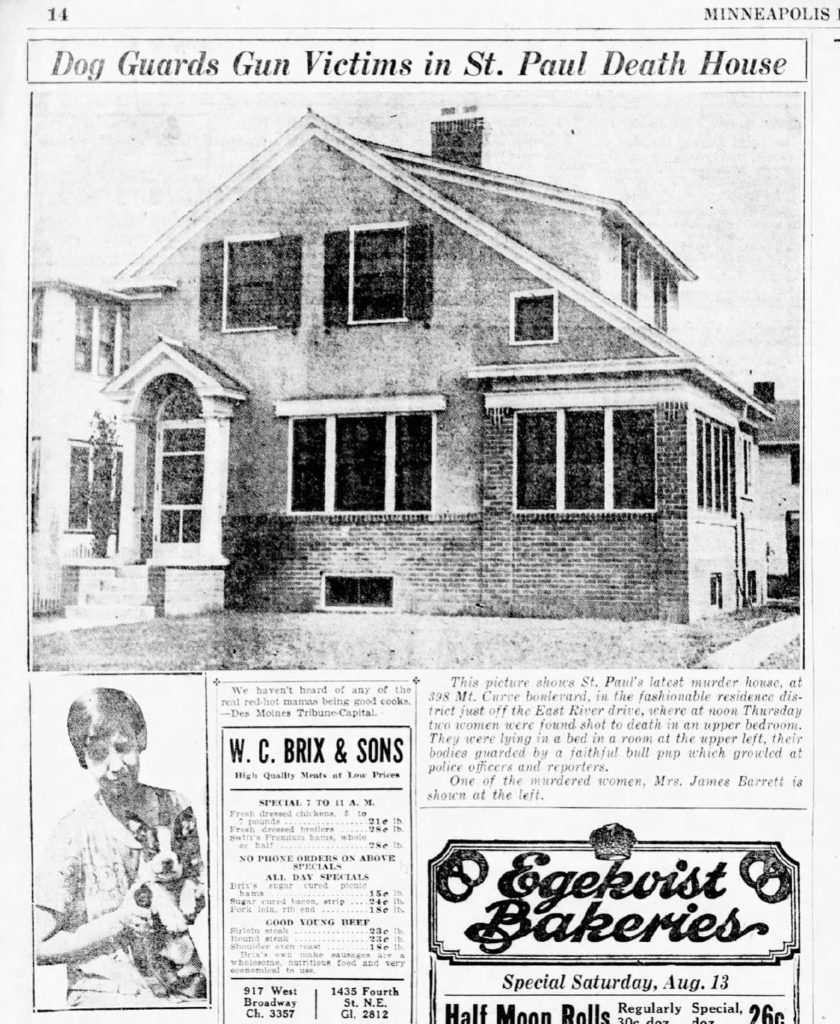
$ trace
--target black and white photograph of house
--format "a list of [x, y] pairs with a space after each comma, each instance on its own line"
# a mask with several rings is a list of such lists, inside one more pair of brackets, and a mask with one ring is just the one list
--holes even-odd
[[[221, 86], [210, 90], [100, 90], [94, 95], [45, 91], [34, 98], [32, 136], [29, 494], [32, 664], [35, 669], [110, 670], [294, 667], [704, 665], [709, 657], [751, 667], [799, 665], [802, 324], [804, 114], [801, 94], [763, 91], [589, 88], [450, 90], [249, 90], [247, 98]], [[769, 494], [784, 474], [773, 462], [780, 450], [789, 458], [785, 499]]]

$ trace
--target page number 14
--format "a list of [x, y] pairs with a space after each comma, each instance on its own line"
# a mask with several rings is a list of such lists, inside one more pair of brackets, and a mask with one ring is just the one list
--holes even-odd
[[68, 21], [67, 7], [62, 8], [52, 8], [48, 9], [49, 19], [50, 22], [59, 21]]

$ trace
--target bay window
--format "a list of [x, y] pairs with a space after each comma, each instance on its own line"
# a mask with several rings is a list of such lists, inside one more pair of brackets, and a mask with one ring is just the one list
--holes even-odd
[[291, 426], [290, 507], [292, 512], [429, 512], [432, 506], [432, 469], [434, 438], [434, 415], [426, 412], [321, 416], [292, 419]]
[[517, 460], [516, 505], [518, 510], [573, 511], [651, 510], [655, 508], [655, 415], [652, 409], [573, 409], [518, 413], [516, 419], [516, 446]]

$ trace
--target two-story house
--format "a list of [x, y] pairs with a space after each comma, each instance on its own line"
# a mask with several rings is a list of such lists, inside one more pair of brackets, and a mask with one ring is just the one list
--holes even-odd
[[311, 112], [191, 210], [117, 276], [110, 291], [131, 309], [123, 327], [132, 361], [102, 390], [121, 410], [122, 465], [119, 552], [109, 564], [79, 566], [72, 575], [76, 606], [141, 604], [170, 614], [225, 606], [291, 610], [376, 608], [439, 613], [689, 619], [764, 600], [766, 544], [754, 509], [756, 429], [773, 416], [766, 406], [674, 340], [680, 286], [696, 277], [683, 261], [620, 202], [485, 169], [481, 165], [483, 121], [478, 117], [445, 118], [433, 124], [431, 156], [360, 140]]

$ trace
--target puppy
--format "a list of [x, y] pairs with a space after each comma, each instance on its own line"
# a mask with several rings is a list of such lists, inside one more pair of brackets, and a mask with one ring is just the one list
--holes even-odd
[[156, 978], [168, 993], [178, 993], [189, 998], [205, 998], [207, 989], [203, 968], [189, 929], [206, 903], [201, 876], [201, 862], [196, 819], [191, 809], [186, 809], [170, 822], [151, 825], [134, 816], [128, 819], [128, 826], [141, 848], [141, 858], [134, 898], [138, 906], [152, 910], [152, 928], [149, 936], [134, 941], [133, 950], [138, 969], [146, 976]]

